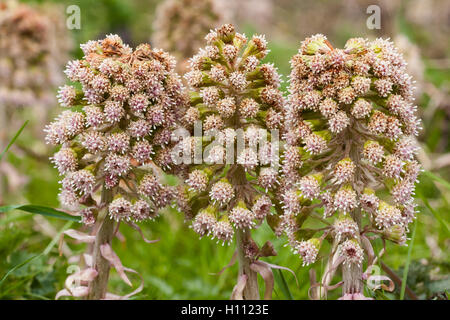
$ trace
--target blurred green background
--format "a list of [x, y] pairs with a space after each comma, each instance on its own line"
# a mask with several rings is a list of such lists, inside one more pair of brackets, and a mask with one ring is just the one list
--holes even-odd
[[[275, 63], [286, 80], [289, 73], [289, 61], [305, 37], [315, 33], [324, 33], [335, 47], [342, 47], [348, 37], [391, 37], [405, 53], [418, 88], [417, 102], [425, 126], [419, 138], [423, 151], [418, 158], [429, 174], [422, 174], [416, 192], [418, 211], [412, 254], [408, 256], [408, 247], [401, 247], [388, 243], [383, 261], [402, 278], [405, 265], [409, 263], [408, 286], [422, 299], [444, 298], [450, 287], [449, 233], [450, 201], [450, 101], [449, 97], [450, 85], [450, 2], [445, 0], [385, 1], [278, 0], [256, 1], [223, 0], [229, 13], [227, 18], [247, 34], [265, 33], [271, 50], [266, 60]], [[146, 244], [135, 231], [126, 226], [120, 228], [124, 240], [115, 239], [113, 245], [123, 264], [140, 272], [144, 280], [144, 290], [133, 298], [140, 299], [228, 299], [237, 278], [237, 266], [229, 268], [219, 276], [210, 274], [217, 272], [229, 262], [235, 249], [231, 246], [221, 246], [208, 239], [200, 239], [183, 221], [183, 215], [173, 210], [169, 210], [158, 220], [140, 225], [148, 239], [162, 239], [154, 244]], [[69, 240], [58, 248], [61, 230], [69, 227], [64, 221], [13, 211], [0, 214], [0, 299], [54, 299], [56, 292], [63, 288], [65, 279], [77, 262], [70, 258], [84, 252], [84, 245]], [[7, 130], [11, 139], [25, 119], [31, 121], [1, 162], [15, 173], [1, 178], [10, 180], [10, 190], [5, 190], [2, 205], [30, 203], [58, 208], [58, 174], [47, 159], [51, 152], [36, 133], [44, 126], [29, 111], [21, 114], [21, 121]], [[66, 17], [65, 8], [76, 3], [81, 11], [81, 29], [69, 31], [74, 44], [71, 54], [74, 58], [82, 56], [78, 44], [116, 32], [131, 46], [151, 40], [156, 7], [162, 1], [136, 0], [109, 0], [49, 1], [22, 1], [36, 5], [52, 3], [60, 6], [60, 14]], [[283, 276], [277, 271], [274, 299], [308, 299], [309, 267], [302, 267], [298, 256], [291, 254], [284, 237], [276, 239], [266, 224], [252, 233], [259, 244], [270, 238], [279, 254], [265, 261], [291, 268], [299, 279], [298, 287], [292, 275], [283, 271]], [[372, 3], [381, 7], [381, 29], [369, 30], [366, 25], [366, 9]], [[109, 291], [119, 294], [125, 294], [131, 291], [113, 271]], [[378, 292], [377, 299], [398, 299], [399, 291], [398, 285], [394, 293]], [[313, 265], [319, 275], [324, 267], [320, 261]], [[51, 113], [57, 114], [61, 109], [55, 105]], [[329, 298], [339, 298], [339, 292], [333, 292]], [[139, 277], [133, 277], [134, 286], [139, 285]], [[280, 285], [284, 279], [289, 290]], [[377, 243], [379, 251], [383, 243]]]

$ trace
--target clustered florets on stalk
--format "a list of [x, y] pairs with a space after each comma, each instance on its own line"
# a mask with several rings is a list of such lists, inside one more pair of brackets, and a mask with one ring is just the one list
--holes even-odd
[[[255, 35], [249, 41], [244, 34], [237, 33], [232, 25], [226, 24], [212, 31], [206, 36], [207, 46], [201, 49], [191, 60], [190, 71], [184, 76], [191, 88], [191, 105], [182, 120], [191, 134], [197, 121], [202, 122], [204, 133], [213, 136], [212, 144], [202, 137], [190, 136], [182, 141], [180, 150], [190, 156], [197, 145], [205, 158], [201, 164], [190, 163], [189, 172], [185, 178], [186, 185], [185, 194], [193, 229], [201, 236], [208, 235], [227, 243], [232, 239], [235, 229], [253, 229], [271, 213], [271, 207], [278, 203], [275, 196], [280, 177], [277, 166], [278, 160], [278, 142], [271, 139], [277, 130], [282, 128], [282, 112], [284, 104], [284, 98], [279, 90], [280, 78], [275, 67], [271, 64], [262, 64], [261, 60], [268, 54], [267, 43], [264, 36]], [[244, 144], [239, 149], [239, 140]], [[257, 147], [260, 140], [265, 142]]]
[[[347, 41], [344, 49], [333, 49], [323, 35], [318, 34], [303, 41], [298, 53], [291, 59], [290, 92], [285, 114], [287, 131], [284, 136], [287, 144], [283, 159], [283, 173], [288, 186], [284, 195], [284, 213], [280, 224], [286, 232], [293, 250], [301, 256], [305, 265], [316, 262], [323, 239], [334, 242], [339, 256], [343, 257], [345, 263], [362, 265], [364, 254], [361, 237], [370, 234], [404, 245], [409, 224], [415, 217], [415, 205], [413, 201], [414, 185], [420, 172], [420, 165], [414, 158], [417, 148], [414, 137], [420, 129], [420, 120], [415, 116], [416, 106], [412, 103], [413, 85], [411, 78], [406, 72], [406, 65], [401, 55], [390, 41], [381, 39], [370, 42], [360, 38], [354, 38]], [[327, 224], [321, 229], [306, 228], [304, 224], [308, 217], [315, 218]], [[315, 207], [323, 207], [323, 218], [313, 213]]]
[[61, 83], [60, 70], [67, 58], [66, 55], [70, 47], [70, 43], [64, 25], [59, 18], [52, 14], [53, 8], [34, 8], [24, 4], [20, 4], [14, 1], [6, 1], [0, 7], [0, 104], [10, 107], [43, 106], [54, 105], [53, 87]]
[[169, 0], [161, 3], [157, 10], [154, 25], [155, 32], [153, 38], [154, 45], [174, 54], [182, 61], [194, 55], [198, 49], [202, 44], [203, 37], [213, 27], [219, 26], [222, 23], [224, 16], [223, 8], [219, 8], [218, 4], [216, 0]]
[[148, 44], [139, 45], [134, 51], [116, 35], [110, 35], [102, 40], [88, 42], [80, 46], [84, 53], [83, 59], [69, 62], [65, 71], [66, 75], [76, 85], [66, 85], [61, 87], [58, 94], [60, 104], [68, 109], [64, 111], [51, 123], [45, 128], [47, 143], [62, 146], [51, 159], [62, 176], [60, 199], [63, 205], [74, 209], [81, 205], [85, 208], [81, 211], [84, 223], [93, 224], [98, 211], [97, 192], [103, 188], [110, 190], [114, 198], [109, 205], [109, 216], [116, 221], [131, 219], [137, 221], [154, 218], [159, 209], [169, 204], [175, 194], [175, 190], [161, 184], [161, 170], [169, 167], [171, 163], [166, 160], [171, 141], [171, 134], [187, 100], [183, 94], [181, 80], [174, 71], [175, 63], [174, 59], [164, 51], [152, 49]]

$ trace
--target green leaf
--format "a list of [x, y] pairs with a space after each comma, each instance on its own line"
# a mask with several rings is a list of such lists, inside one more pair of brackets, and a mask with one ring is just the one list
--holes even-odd
[[417, 225], [417, 219], [414, 223], [414, 226], [411, 239], [408, 250], [406, 263], [404, 269], [400, 294], [400, 300], [404, 300], [405, 291], [406, 287], [407, 280], [409, 267], [411, 260], [411, 255], [414, 242], [416, 233]]
[[[42, 256], [46, 256], [56, 244], [57, 243], [60, 236], [63, 232], [71, 227], [73, 223], [73, 221], [68, 221], [63, 227], [47, 246], [42, 253], [33, 256], [18, 264], [12, 268], [1, 278], [0, 283], [0, 287], [1, 287], [3, 283], [8, 277], [11, 274], [16, 270], [31, 262], [37, 258]], [[0, 213], [2, 208], [6, 208], [4, 207], [0, 207]]]
[[290, 291], [286, 281], [281, 271], [282, 270], [275, 270], [274, 275], [275, 281], [283, 294], [284, 295], [286, 300], [293, 300], [293, 297]]
[[[43, 259], [39, 258], [29, 260], [25, 265], [23, 265], [19, 268], [15, 268], [15, 271], [11, 273], [11, 276], [22, 278], [31, 277], [35, 276], [39, 272], [43, 271], [44, 265]], [[10, 261], [9, 265], [11, 268], [21, 264], [25, 261], [36, 256], [36, 253], [31, 253], [26, 250], [17, 250], [11, 254], [8, 258]]]
[[61, 211], [48, 207], [36, 205], [11, 205], [5, 206], [0, 207], [0, 213], [9, 211], [14, 210], [19, 210], [35, 214], [38, 214], [46, 216], [60, 219], [65, 220], [79, 222], [81, 221], [81, 217], [77, 216], [73, 216]]
[[28, 124], [29, 120], [26, 120], [19, 130], [17, 132], [13, 138], [6, 147], [0, 155], [0, 161], [1, 161], [3, 157], [10, 148], [14, 143], [21, 133], [27, 124]]
[[1, 287], [3, 283], [7, 278], [10, 274], [11, 274], [16, 270], [27, 264], [37, 258], [41, 256], [42, 254], [43, 253], [36, 255], [31, 257], [27, 259], [21, 263], [18, 264], [12, 268], [4, 275], [0, 281], [0, 287]]
[[423, 174], [427, 176], [433, 180], [438, 182], [448, 189], [449, 191], [450, 189], [450, 182], [449, 182], [433, 173], [429, 171], [424, 171]]

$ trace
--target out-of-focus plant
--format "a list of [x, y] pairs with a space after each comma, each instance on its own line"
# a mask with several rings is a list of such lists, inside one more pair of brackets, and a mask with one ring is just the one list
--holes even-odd
[[131, 284], [124, 272], [131, 269], [124, 268], [111, 248], [111, 242], [122, 221], [141, 231], [134, 222], [157, 218], [159, 211], [171, 202], [175, 193], [174, 188], [163, 185], [163, 169], [167, 164], [165, 147], [170, 144], [171, 133], [187, 102], [179, 76], [174, 72], [175, 64], [174, 58], [162, 50], [153, 49], [147, 44], [139, 45], [134, 51], [116, 35], [109, 35], [104, 40], [90, 41], [80, 46], [84, 53], [83, 59], [69, 62], [65, 71], [68, 78], [77, 85], [63, 85], [59, 90], [58, 96], [61, 106], [68, 108], [59, 115], [57, 119], [46, 127], [46, 142], [62, 146], [51, 160], [62, 176], [60, 200], [63, 205], [81, 217], [83, 224], [92, 228], [89, 235], [75, 230], [65, 231], [68, 235], [85, 242], [91, 243], [90, 252], [83, 256], [86, 268], [70, 278], [66, 283], [77, 281], [88, 281], [88, 285], [83, 284], [61, 291], [58, 295], [86, 296], [90, 299], [100, 299], [111, 296], [106, 293], [111, 262], [126, 283]]
[[152, 44], [174, 54], [180, 62], [179, 66], [180, 70], [186, 70], [188, 63], [188, 58], [195, 54], [202, 45], [204, 36], [212, 29], [224, 22], [224, 18], [226, 14], [225, 6], [219, 9], [217, 0], [166, 0], [161, 3], [157, 9], [153, 27], [154, 31], [152, 39]]
[[414, 80], [414, 84], [415, 88], [414, 97], [416, 98], [420, 98], [423, 92], [425, 84], [424, 83], [424, 77], [425, 65], [419, 47], [410, 40], [406, 35], [402, 34], [397, 34], [393, 40], [396, 45], [398, 49], [402, 54], [408, 66], [408, 71]]
[[[318, 34], [303, 41], [298, 54], [291, 59], [290, 92], [285, 116], [288, 130], [284, 136], [288, 145], [284, 157], [283, 173], [292, 180], [292, 187], [284, 196], [284, 214], [281, 221], [293, 250], [301, 256], [304, 265], [309, 265], [321, 259], [320, 250], [325, 240], [331, 244], [327, 265], [321, 283], [315, 285], [316, 297], [325, 296], [338, 266], [342, 268], [343, 299], [363, 299], [363, 282], [368, 279], [373, 265], [384, 254], [384, 249], [375, 254], [371, 243], [376, 239], [388, 240], [405, 246], [408, 226], [415, 218], [415, 205], [412, 197], [421, 165], [413, 158], [418, 150], [414, 138], [420, 129], [420, 121], [415, 114], [417, 107], [412, 103], [413, 91], [413, 81], [406, 71], [406, 64], [402, 56], [391, 42], [379, 38], [371, 42], [361, 38], [353, 38], [347, 41], [344, 49], [334, 49], [323, 35]], [[318, 207], [323, 208], [323, 217], [313, 211]], [[363, 271], [364, 256], [367, 256], [367, 270]], [[317, 220], [320, 226], [312, 221]]]
[[0, 8], [0, 103], [7, 107], [7, 112], [11, 113], [19, 107], [26, 107], [39, 105], [48, 107], [54, 100], [52, 89], [63, 81], [59, 71], [67, 58], [67, 35], [63, 31], [65, 27], [60, 25], [61, 19], [56, 19], [55, 15], [51, 16], [45, 11], [13, 1], [6, 1]]
[[275, 7], [275, 0], [248, 0], [244, 1], [236, 0], [215, 0], [220, 2], [222, 6], [226, 6], [230, 12], [231, 18], [238, 26], [246, 27], [250, 26], [259, 30], [265, 30], [261, 32], [269, 32], [274, 23]]
[[448, 18], [450, 11], [450, 5], [448, 1], [442, 0], [426, 0], [422, 1], [418, 0], [413, 0], [404, 5], [404, 23], [409, 24], [413, 31], [411, 34], [418, 40], [428, 45], [420, 47], [427, 56], [432, 56], [438, 58], [442, 58], [444, 55], [449, 53], [448, 41], [446, 41], [448, 33], [450, 30], [450, 22]]
[[[33, 109], [33, 120], [44, 123], [51, 106], [56, 104], [53, 91], [62, 81], [60, 74], [71, 45], [63, 20], [59, 14], [59, 7], [49, 6], [31, 6], [12, 1], [3, 1], [0, 5], [0, 148], [6, 147], [9, 130], [16, 131], [23, 122], [22, 117], [24, 109]], [[8, 180], [7, 187], [4, 180], [0, 181], [0, 198], [26, 180], [7, 163], [0, 165], [0, 170]]]

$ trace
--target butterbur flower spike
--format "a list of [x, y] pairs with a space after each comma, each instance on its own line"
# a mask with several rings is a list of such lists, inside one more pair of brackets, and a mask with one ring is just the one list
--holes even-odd
[[[362, 265], [364, 261], [364, 248], [361, 238], [369, 239], [366, 234], [371, 232], [370, 238], [380, 238], [400, 244], [405, 244], [407, 226], [414, 217], [413, 200], [414, 186], [421, 168], [414, 158], [418, 150], [414, 137], [420, 129], [420, 121], [415, 114], [417, 108], [413, 103], [413, 81], [406, 71], [406, 63], [392, 42], [380, 38], [373, 41], [357, 38], [348, 40], [344, 49], [333, 48], [324, 35], [316, 35], [303, 41], [298, 53], [292, 58], [288, 102], [285, 109], [286, 145], [282, 170], [288, 185], [285, 195], [283, 225], [294, 251], [301, 255], [304, 266], [314, 262], [315, 252], [308, 238], [313, 236], [330, 241], [334, 249], [329, 256], [329, 260], [343, 262], [343, 295], [362, 293]], [[307, 200], [318, 203], [315, 207], [322, 207], [328, 224], [323, 228], [315, 230], [303, 228], [305, 221], [318, 217], [309, 214], [311, 205]], [[324, 279], [325, 288], [332, 279], [327, 275]], [[328, 269], [337, 267], [328, 262]]]
[[[281, 173], [278, 169], [278, 142], [273, 138], [283, 126], [283, 118], [284, 98], [279, 89], [281, 80], [273, 64], [264, 64], [260, 61], [268, 54], [267, 40], [261, 35], [255, 35], [249, 39], [244, 35], [236, 31], [233, 25], [227, 24], [210, 31], [205, 37], [206, 46], [190, 59], [190, 69], [184, 76], [191, 89], [190, 96], [190, 106], [183, 118], [184, 125], [191, 135], [180, 143], [181, 148], [190, 159], [192, 148], [197, 140], [208, 164], [196, 164], [193, 160], [187, 165], [186, 192], [189, 196], [189, 205], [188, 216], [193, 217], [192, 228], [201, 236], [207, 235], [229, 243], [236, 237], [239, 261], [242, 267], [241, 271], [249, 275], [243, 296], [249, 300], [259, 297], [256, 280], [256, 272], [249, 267], [253, 260], [244, 253], [244, 246], [251, 241], [250, 230], [259, 226], [264, 219], [271, 216], [271, 208], [276, 204], [280, 206], [280, 196]], [[205, 134], [213, 136], [215, 145], [209, 146], [206, 141], [192, 136], [195, 125], [201, 123]], [[230, 152], [237, 145], [236, 152]]]
[[[180, 118], [187, 101], [180, 78], [174, 71], [174, 58], [162, 50], [152, 48], [147, 44], [141, 44], [134, 51], [116, 35], [108, 35], [103, 40], [91, 41], [81, 46], [85, 56], [80, 60], [69, 62], [65, 72], [70, 80], [80, 84], [81, 90], [67, 85], [62, 87], [59, 92], [60, 103], [67, 109], [45, 128], [47, 143], [62, 146], [51, 159], [62, 176], [60, 198], [62, 205], [80, 214], [84, 223], [88, 225], [98, 224], [92, 230], [99, 230], [94, 236], [111, 242], [114, 222], [129, 223], [136, 228], [135, 222], [154, 219], [160, 210], [177, 198], [177, 189], [163, 184], [163, 170], [171, 165], [165, 147], [171, 146], [170, 135], [177, 126], [176, 119]], [[96, 279], [90, 284], [88, 297], [92, 299], [105, 298], [106, 282]], [[96, 240], [93, 253], [94, 265], [101, 269], [104, 262]], [[108, 272], [108, 267], [98, 272]]]

